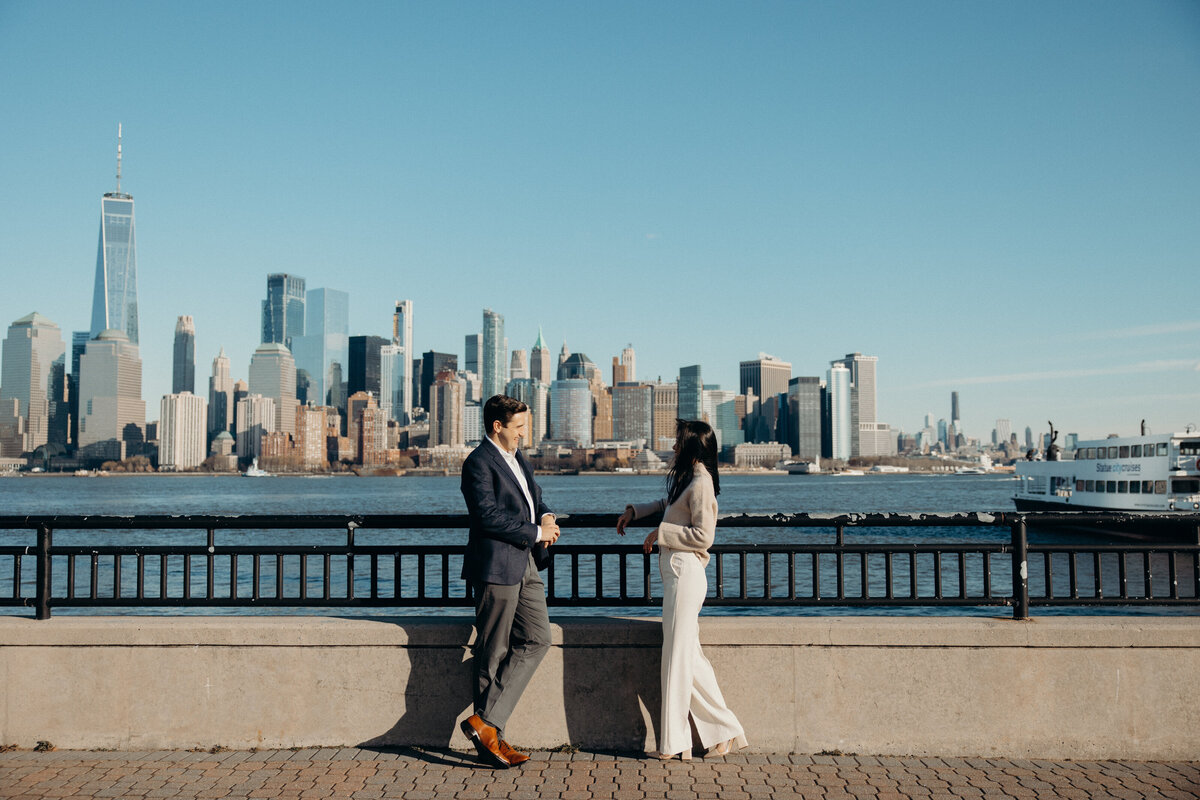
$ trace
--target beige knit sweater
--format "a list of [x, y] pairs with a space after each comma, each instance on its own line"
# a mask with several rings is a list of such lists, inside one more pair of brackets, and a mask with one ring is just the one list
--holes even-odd
[[702, 463], [696, 463], [693, 478], [678, 499], [668, 505], [665, 499], [627, 506], [633, 509], [636, 520], [659, 512], [663, 512], [663, 520], [659, 527], [658, 542], [661, 558], [663, 549], [678, 550], [694, 552], [705, 567], [709, 560], [708, 550], [714, 542], [718, 507], [711, 477]]

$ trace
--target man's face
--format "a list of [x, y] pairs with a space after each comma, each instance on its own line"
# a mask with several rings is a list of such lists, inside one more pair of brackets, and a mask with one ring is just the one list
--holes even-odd
[[506, 451], [510, 453], [515, 453], [526, 433], [526, 413], [518, 413], [511, 418], [508, 423], [503, 425], [498, 421], [493, 421], [493, 429], [497, 443]]

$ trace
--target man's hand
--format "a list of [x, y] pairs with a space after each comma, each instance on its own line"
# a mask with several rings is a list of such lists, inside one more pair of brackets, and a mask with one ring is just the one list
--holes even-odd
[[560, 529], [552, 515], [543, 515], [541, 526], [542, 536], [542, 543], [548, 547], [554, 544], [561, 534]]

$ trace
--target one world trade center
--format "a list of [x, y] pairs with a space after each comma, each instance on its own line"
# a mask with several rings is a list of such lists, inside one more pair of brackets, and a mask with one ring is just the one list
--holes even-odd
[[94, 289], [92, 317], [89, 338], [94, 338], [105, 329], [114, 329], [125, 333], [132, 344], [138, 345], [137, 273], [133, 198], [130, 194], [122, 193], [120, 186], [121, 174], [121, 129], [118, 125], [117, 188], [115, 192], [105, 193], [102, 199], [102, 211]]

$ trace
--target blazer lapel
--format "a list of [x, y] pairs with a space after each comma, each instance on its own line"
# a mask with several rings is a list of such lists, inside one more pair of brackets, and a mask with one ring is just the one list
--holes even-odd
[[[522, 489], [516, 477], [496, 446], [491, 441], [480, 443], [480, 447], [486, 447], [495, 464], [497, 471], [509, 482], [512, 490], [525, 502], [525, 493]], [[532, 497], [533, 485], [528, 472], [518, 451], [518, 464], [526, 474], [526, 478], [530, 488], [530, 493]], [[529, 509], [531, 518], [533, 509]]]

